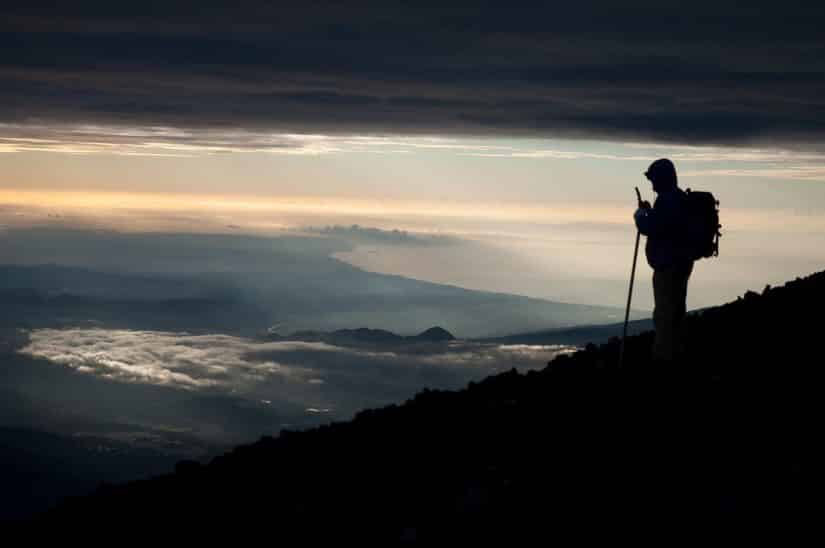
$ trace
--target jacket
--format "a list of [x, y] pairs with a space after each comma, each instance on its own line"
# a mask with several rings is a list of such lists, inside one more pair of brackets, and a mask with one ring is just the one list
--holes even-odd
[[648, 263], [655, 270], [664, 270], [674, 267], [688, 267], [693, 261], [686, 245], [684, 232], [686, 207], [686, 193], [674, 185], [673, 187], [660, 190], [652, 208], [639, 208], [634, 215], [636, 226], [641, 233], [647, 237], [645, 252]]

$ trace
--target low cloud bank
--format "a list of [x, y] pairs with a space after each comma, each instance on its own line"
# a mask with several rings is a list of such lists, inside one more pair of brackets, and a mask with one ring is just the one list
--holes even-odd
[[21, 354], [63, 365], [82, 373], [118, 382], [170, 387], [186, 391], [232, 395], [274, 406], [281, 404], [300, 405], [310, 413], [346, 414], [365, 407], [398, 401], [425, 387], [455, 389], [467, 383], [514, 367], [523, 370], [541, 368], [555, 355], [573, 351], [569, 346], [503, 345], [461, 341], [444, 344], [418, 344], [376, 349], [358, 349], [313, 342], [290, 341], [268, 342], [220, 334], [206, 335], [150, 331], [93, 329], [40, 329], [30, 332], [28, 344], [19, 350]]

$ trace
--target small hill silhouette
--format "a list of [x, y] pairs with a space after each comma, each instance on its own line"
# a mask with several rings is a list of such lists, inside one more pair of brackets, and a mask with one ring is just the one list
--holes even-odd
[[455, 340], [455, 337], [448, 331], [441, 327], [437, 326], [428, 329], [413, 338], [419, 341], [436, 342], [443, 342]]
[[205, 465], [181, 463], [174, 474], [122, 486], [102, 488], [92, 496], [70, 501], [39, 519], [51, 526], [75, 526], [93, 516], [96, 529], [130, 530], [139, 515], [143, 533], [153, 534], [168, 526], [193, 535], [257, 530], [280, 542], [326, 541], [391, 544], [397, 542], [508, 543], [597, 538], [616, 540], [618, 535], [663, 532], [659, 539], [676, 540], [721, 526], [731, 529], [772, 524], [800, 527], [818, 517], [819, 491], [812, 482], [822, 465], [816, 454], [822, 372], [819, 322], [811, 318], [825, 306], [825, 271], [758, 294], [750, 292], [734, 302], [690, 316], [687, 321], [687, 357], [682, 365], [667, 367], [650, 363], [651, 332], [628, 339], [625, 369], [617, 369], [618, 339], [556, 359], [541, 371], [503, 373], [455, 392], [425, 390], [405, 404], [361, 412], [354, 420], [300, 432], [289, 431], [234, 450]]
[[329, 332], [323, 331], [299, 331], [287, 336], [282, 336], [272, 333], [266, 337], [271, 340], [295, 340], [313, 342], [318, 341], [336, 345], [349, 346], [393, 345], [413, 343], [428, 343], [448, 342], [456, 339], [451, 333], [442, 327], [436, 326], [412, 336], [403, 336], [387, 330], [366, 328], [348, 329], [342, 329]]

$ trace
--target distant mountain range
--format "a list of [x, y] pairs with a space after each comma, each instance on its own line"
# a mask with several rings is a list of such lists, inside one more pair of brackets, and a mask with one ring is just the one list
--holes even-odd
[[421, 343], [441, 343], [455, 340], [454, 336], [448, 331], [441, 327], [436, 326], [428, 329], [415, 336], [402, 336], [387, 330], [364, 328], [335, 330], [331, 332], [313, 331], [300, 331], [284, 336], [271, 333], [267, 335], [266, 339], [275, 341], [280, 340], [315, 342], [324, 342], [329, 344], [345, 346], [378, 345], [399, 345]]
[[225, 330], [232, 331], [255, 329], [266, 323], [268, 318], [261, 310], [242, 302], [228, 298], [206, 296], [156, 299], [124, 299], [63, 293], [44, 294], [32, 289], [0, 290], [0, 326], [32, 328], [45, 327], [97, 327], [164, 330]]
[[76, 230], [63, 231], [14, 229], [6, 231], [0, 255], [0, 306], [0, 326], [59, 327], [95, 323], [122, 328], [234, 332], [248, 335], [275, 326], [280, 332], [333, 331], [361, 326], [372, 326], [409, 336], [433, 325], [443, 325], [459, 338], [473, 338], [620, 321], [622, 309], [551, 301], [516, 295], [472, 290], [361, 270], [330, 256], [351, 246], [339, 238], [299, 236], [268, 238], [237, 235], [156, 234], [148, 235]]
[[148, 481], [99, 490], [94, 496], [70, 502], [42, 518], [41, 527], [69, 527], [94, 515], [98, 533], [123, 531], [150, 508], [152, 515], [135, 534], [152, 537], [169, 528], [185, 532], [190, 541], [223, 533], [274, 531], [279, 542], [328, 542], [384, 545], [401, 543], [498, 544], [650, 538], [664, 541], [719, 534], [721, 528], [740, 537], [775, 526], [784, 537], [820, 523], [820, 492], [814, 480], [820, 473], [819, 443], [821, 392], [825, 375], [820, 365], [820, 324], [804, 312], [825, 307], [824, 272], [693, 314], [686, 322], [687, 353], [679, 365], [650, 362], [651, 331], [629, 338], [624, 369], [617, 368], [618, 340], [558, 358], [542, 371], [503, 373], [455, 392], [425, 390], [406, 403], [362, 412], [353, 420], [304, 431], [287, 431], [219, 457], [205, 466], [192, 462], [178, 464], [176, 473]]
[[[343, 329], [330, 332], [320, 331], [299, 331], [285, 335], [274, 333], [267, 334], [262, 338], [272, 341], [290, 341], [323, 342], [330, 344], [344, 346], [394, 346], [421, 343], [441, 343], [457, 340], [450, 332], [440, 327], [433, 327], [417, 335], [404, 336], [385, 330], [362, 327], [355, 329]], [[583, 346], [589, 343], [598, 343], [605, 342], [614, 337], [621, 337], [624, 323], [613, 323], [604, 325], [582, 326], [559, 329], [551, 329], [527, 333], [509, 335], [500, 337], [478, 339], [479, 342], [509, 345], [517, 344], [532, 345], [552, 345]], [[628, 321], [628, 336], [637, 335], [653, 328], [652, 319]]]

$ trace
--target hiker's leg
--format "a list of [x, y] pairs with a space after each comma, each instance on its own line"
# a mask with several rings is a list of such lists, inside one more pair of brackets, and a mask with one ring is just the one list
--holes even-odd
[[686, 303], [688, 283], [693, 267], [692, 261], [687, 266], [679, 268], [674, 271], [674, 293], [673, 344], [674, 358], [681, 355], [685, 352], [684, 341], [684, 332], [683, 328], [686, 311]]
[[655, 270], [653, 277], [653, 282], [655, 306], [653, 316], [655, 331], [655, 339], [653, 351], [653, 360], [671, 361], [673, 357], [674, 301], [673, 270]]

